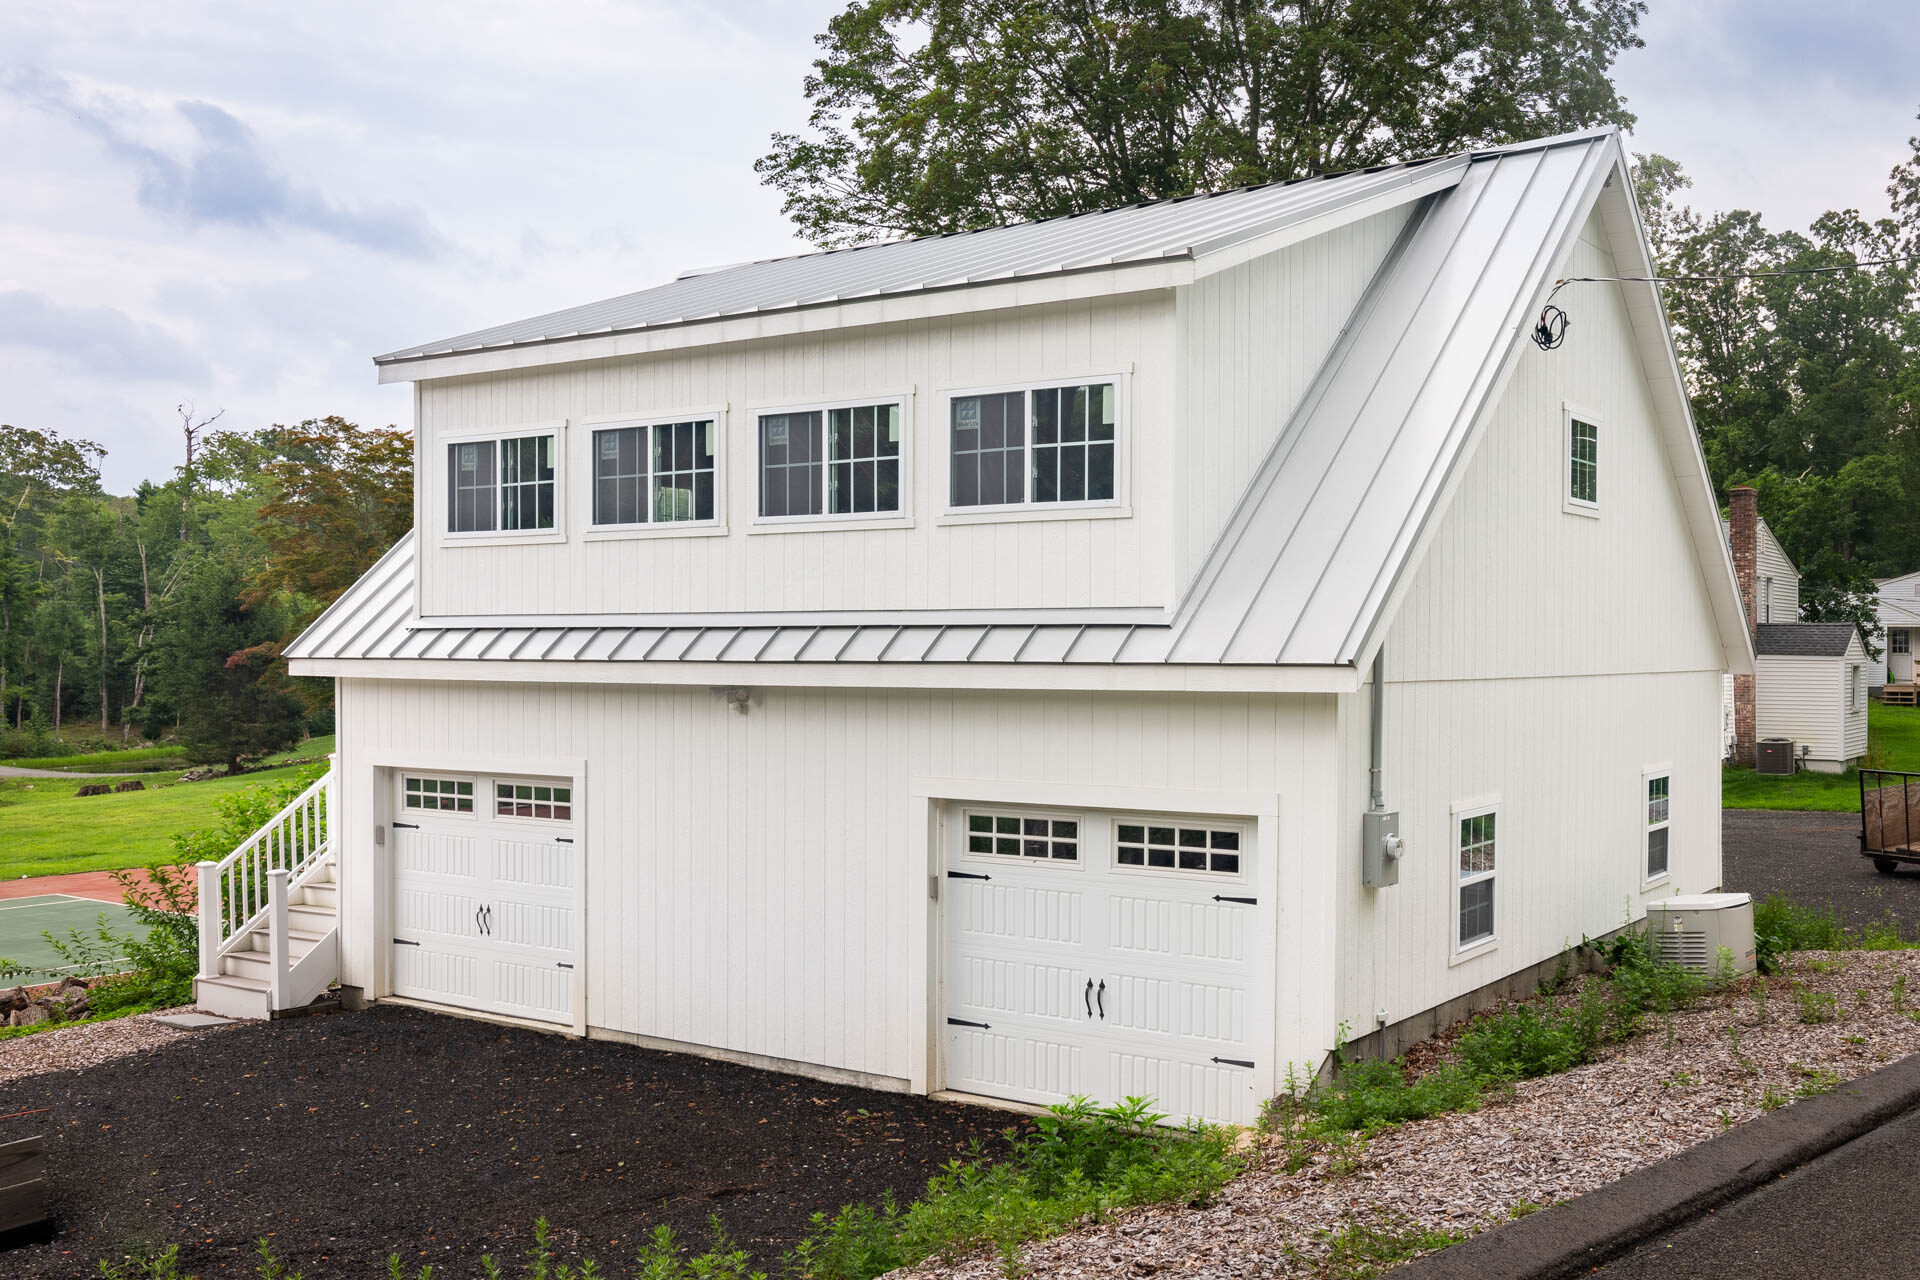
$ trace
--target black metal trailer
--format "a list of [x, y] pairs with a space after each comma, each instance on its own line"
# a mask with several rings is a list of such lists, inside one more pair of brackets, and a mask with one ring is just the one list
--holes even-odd
[[1858, 771], [1861, 803], [1861, 851], [1882, 874], [1893, 874], [1901, 864], [1920, 865], [1920, 773], [1862, 768]]

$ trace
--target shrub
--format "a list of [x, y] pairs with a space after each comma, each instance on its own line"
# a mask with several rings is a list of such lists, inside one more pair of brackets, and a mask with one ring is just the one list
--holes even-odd
[[[1424, 1075], [1410, 1079], [1403, 1062], [1351, 1061], [1336, 1047], [1336, 1070], [1331, 1087], [1310, 1086], [1293, 1104], [1281, 1101], [1271, 1116], [1285, 1125], [1289, 1143], [1349, 1130], [1364, 1130], [1480, 1105], [1488, 1092], [1516, 1081], [1561, 1072], [1592, 1060], [1602, 1048], [1641, 1033], [1649, 1016], [1684, 1009], [1708, 989], [1707, 979], [1656, 958], [1644, 934], [1625, 934], [1600, 949], [1609, 971], [1588, 981], [1570, 1004], [1524, 1004], [1475, 1020], [1462, 1033], [1448, 1058]], [[1295, 1168], [1305, 1160], [1297, 1153], [1288, 1160]]]
[[1803, 950], [1839, 951], [1844, 950], [1883, 951], [1914, 949], [1917, 944], [1903, 937], [1896, 921], [1890, 918], [1856, 927], [1847, 925], [1830, 902], [1817, 906], [1799, 904], [1777, 892], [1755, 905], [1756, 963], [1763, 975], [1780, 972], [1780, 958], [1787, 952]]
[[1226, 1131], [1203, 1125], [1168, 1131], [1144, 1099], [1132, 1098], [1116, 1106], [1096, 1108], [1084, 1098], [1050, 1109], [1025, 1137], [1009, 1131], [1010, 1151], [997, 1162], [983, 1161], [977, 1148], [966, 1159], [949, 1162], [929, 1183], [925, 1195], [903, 1208], [888, 1196], [875, 1205], [848, 1205], [833, 1215], [815, 1214], [809, 1234], [787, 1259], [791, 1268], [812, 1280], [861, 1280], [933, 1257], [951, 1259], [980, 1246], [992, 1246], [1011, 1268], [1022, 1244], [1059, 1233], [1080, 1221], [1126, 1206], [1158, 1202], [1205, 1203], [1239, 1168]]
[[218, 821], [215, 826], [175, 834], [172, 840], [181, 865], [222, 858], [282, 809], [324, 773], [327, 765], [316, 764], [284, 777], [260, 783], [223, 797], [217, 803]]

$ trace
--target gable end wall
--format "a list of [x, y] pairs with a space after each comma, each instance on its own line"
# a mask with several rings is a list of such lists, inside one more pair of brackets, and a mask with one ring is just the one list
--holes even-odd
[[[1369, 891], [1360, 884], [1359, 825], [1367, 800], [1367, 690], [1343, 700], [1342, 845], [1339, 855], [1339, 1006], [1354, 1038], [1472, 991], [1639, 917], [1652, 898], [1720, 884], [1719, 735], [1723, 653], [1624, 306], [1615, 286], [1584, 285], [1562, 300], [1573, 316], [1565, 346], [1548, 354], [1527, 344], [1385, 639], [1385, 790], [1409, 846], [1397, 887]], [[1497, 945], [1466, 959], [1456, 958], [1454, 807], [1498, 799]], [[1567, 512], [1562, 404], [1569, 401], [1600, 416], [1600, 514], [1595, 518]], [[1643, 880], [1643, 773], [1656, 765], [1673, 769], [1672, 873], [1651, 886]], [[1605, 232], [1594, 218], [1557, 274], [1614, 275]]]

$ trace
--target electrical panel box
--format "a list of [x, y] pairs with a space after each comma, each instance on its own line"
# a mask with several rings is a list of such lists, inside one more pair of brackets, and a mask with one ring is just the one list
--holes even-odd
[[1714, 974], [1723, 948], [1731, 957], [1735, 974], [1753, 973], [1756, 959], [1752, 896], [1743, 892], [1675, 896], [1647, 905], [1647, 929], [1655, 958], [1703, 974]]
[[1403, 846], [1398, 828], [1399, 816], [1397, 811], [1367, 811], [1363, 815], [1363, 884], [1368, 888], [1380, 888], [1395, 885], [1399, 880], [1399, 864]]

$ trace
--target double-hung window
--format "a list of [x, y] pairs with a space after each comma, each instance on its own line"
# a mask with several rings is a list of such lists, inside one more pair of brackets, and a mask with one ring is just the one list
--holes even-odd
[[448, 532], [454, 533], [539, 531], [555, 529], [558, 500], [556, 464], [556, 434], [544, 433], [483, 440], [457, 441], [447, 445], [448, 472], [447, 481]]
[[1109, 503], [1115, 499], [1118, 443], [1118, 386], [1110, 381], [952, 396], [950, 403], [949, 502], [953, 508]]
[[895, 401], [764, 414], [759, 417], [759, 513], [762, 518], [890, 516], [901, 512], [902, 402]]
[[715, 420], [700, 420], [606, 427], [593, 431], [593, 524], [599, 528], [714, 521], [716, 496]]
[[1669, 867], [1670, 795], [1670, 773], [1648, 774], [1645, 780], [1645, 878], [1650, 881], [1666, 875]]
[[1889, 648], [1892, 653], [1905, 655], [1911, 653], [1910, 631], [1905, 628], [1893, 628], [1888, 631]]
[[1463, 951], [1494, 941], [1496, 934], [1495, 898], [1497, 859], [1497, 812], [1490, 808], [1455, 812], [1457, 844], [1456, 948]]
[[1563, 474], [1565, 478], [1565, 510], [1582, 514], [1597, 514], [1599, 507], [1599, 428], [1597, 416], [1567, 405], [1563, 414], [1565, 424]]

